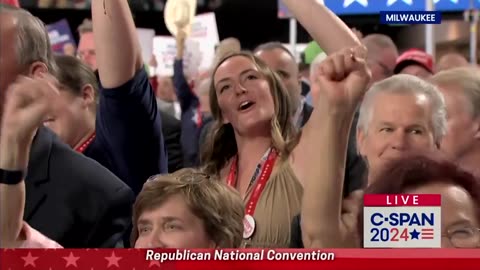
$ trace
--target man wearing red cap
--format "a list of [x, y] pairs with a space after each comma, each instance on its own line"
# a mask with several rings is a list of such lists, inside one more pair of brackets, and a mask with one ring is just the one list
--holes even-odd
[[395, 74], [408, 74], [416, 76], [424, 79], [428, 78], [433, 75], [433, 57], [425, 52], [421, 50], [417, 49], [411, 49], [406, 51], [401, 55], [397, 59], [396, 65], [394, 71]]

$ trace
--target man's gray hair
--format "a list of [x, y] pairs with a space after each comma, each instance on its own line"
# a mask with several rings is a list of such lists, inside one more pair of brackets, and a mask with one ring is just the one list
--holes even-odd
[[21, 67], [26, 69], [31, 64], [37, 61], [44, 63], [47, 67], [50, 73], [55, 74], [57, 70], [52, 51], [48, 32], [43, 22], [38, 18], [34, 16], [26, 10], [6, 5], [0, 5], [0, 13], [12, 15], [17, 20], [16, 45], [16, 54], [18, 63]]
[[372, 107], [374, 99], [378, 93], [401, 94], [422, 95], [428, 98], [431, 106], [432, 114], [431, 122], [433, 129], [433, 135], [436, 143], [440, 142], [441, 138], [445, 135], [447, 126], [446, 119], [446, 105], [442, 94], [434, 85], [415, 76], [404, 74], [399, 74], [373, 84], [366, 94], [360, 108], [359, 119], [357, 125], [357, 132], [361, 131], [367, 134], [368, 129], [368, 125], [372, 117]]
[[431, 82], [438, 86], [449, 86], [451, 85], [460, 87], [461, 90], [465, 96], [468, 103], [467, 105], [473, 118], [480, 118], [480, 69], [473, 67], [460, 67], [442, 71], [436, 74], [430, 78]]
[[393, 41], [389, 36], [382, 34], [370, 34], [363, 38], [362, 42], [366, 46], [369, 53], [369, 56], [378, 54], [379, 50], [387, 49], [391, 49], [398, 53], [398, 51], [397, 47]]
[[93, 24], [91, 20], [89, 19], [84, 19], [84, 20], [81, 25], [77, 28], [77, 30], [79, 33], [80, 34], [89, 33], [93, 32]]

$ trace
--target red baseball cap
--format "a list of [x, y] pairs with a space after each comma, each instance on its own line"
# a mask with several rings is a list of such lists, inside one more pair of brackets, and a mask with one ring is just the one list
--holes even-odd
[[16, 7], [20, 7], [19, 2], [18, 0], [0, 0], [1, 5], [2, 4], [5, 4], [10, 5]]
[[433, 73], [433, 57], [425, 52], [421, 50], [417, 49], [409, 49], [402, 54], [397, 58], [396, 65], [394, 69], [394, 73], [397, 74], [406, 67], [412, 65], [418, 65], [423, 67], [431, 73]]

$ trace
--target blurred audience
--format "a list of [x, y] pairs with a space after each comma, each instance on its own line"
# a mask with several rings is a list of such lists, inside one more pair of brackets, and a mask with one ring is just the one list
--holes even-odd
[[178, 119], [182, 118], [181, 117], [181, 110], [180, 105], [177, 100], [176, 92], [174, 88], [173, 79], [167, 76], [157, 76], [157, 87], [156, 89], [157, 105], [160, 110]]
[[200, 103], [206, 99], [200, 99], [192, 88], [195, 87], [189, 83], [184, 72], [184, 64], [183, 60], [185, 52], [187, 34], [183, 29], [179, 29], [176, 36], [177, 51], [174, 66], [173, 82], [177, 98], [181, 108], [182, 133], [181, 138], [182, 151], [184, 155], [183, 159], [185, 167], [195, 167], [199, 165], [199, 147], [198, 143], [200, 136], [200, 132], [208, 113], [209, 109], [205, 109], [210, 105]]
[[435, 66], [435, 71], [438, 72], [451, 69], [453, 68], [469, 66], [469, 64], [466, 58], [462, 55], [453, 51], [442, 56], [438, 61]]
[[85, 19], [82, 24], [78, 27], [77, 31], [78, 31], [80, 37], [77, 50], [77, 56], [90, 67], [93, 71], [97, 71], [97, 60], [95, 47], [95, 43], [93, 33], [93, 25], [91, 19]]
[[372, 76], [370, 83], [370, 85], [374, 83], [387, 78], [393, 75], [397, 60], [398, 56], [398, 51], [396, 46], [390, 37], [382, 34], [371, 34], [364, 37], [362, 41], [364, 45], [368, 50], [367, 63], [370, 70], [371, 70]]
[[[20, 2], [0, 0], [0, 198], [0, 247], [5, 248], [283, 248], [361, 248], [363, 244], [363, 194], [438, 194], [442, 195], [441, 220], [442, 248], [480, 248], [480, 69], [474, 67], [458, 52], [450, 51], [435, 60], [422, 49], [408, 48], [401, 54], [390, 36], [370, 32], [367, 36], [355, 28], [350, 28], [318, 0], [281, 0], [312, 38], [301, 53], [277, 41], [266, 40], [251, 51], [242, 51], [241, 41], [234, 37], [225, 38], [214, 48], [215, 54], [206, 60], [202, 44], [196, 44], [197, 30], [190, 4], [216, 9], [225, 1], [195, 1], [164, 12], [165, 22], [176, 43], [172, 77], [158, 76], [156, 68], [169, 65], [156, 61], [167, 57], [152, 56], [147, 65], [142, 58], [145, 43], [139, 37], [131, 10], [163, 9], [166, 1], [71, 1], [65, 0], [19, 1], [45, 8], [90, 8], [92, 16], [79, 26], [79, 47], [64, 45], [65, 55], [53, 55], [45, 24], [25, 10], [11, 6]], [[212, 63], [200, 69], [189, 61], [193, 57]]]
[[295, 105], [294, 109], [295, 111], [293, 120], [297, 128], [303, 127], [310, 117], [313, 110], [311, 106], [305, 103], [305, 99], [301, 94], [301, 82], [298, 67], [294, 56], [288, 49], [279, 42], [269, 42], [271, 43], [260, 44], [254, 51], [255, 55], [265, 62], [269, 67], [279, 75], [284, 85], [289, 92], [290, 97]]
[[[92, 33], [96, 46], [96, 61], [99, 77], [98, 81], [92, 70], [72, 57], [64, 56], [56, 57], [60, 67], [58, 77], [63, 90], [61, 96], [67, 105], [63, 111], [49, 117], [46, 124], [74, 149], [97, 161], [119, 177], [137, 194], [148, 177], [154, 174], [167, 172], [167, 161], [161, 125], [161, 118], [156, 107], [156, 100], [141, 59], [141, 51], [131, 15], [124, 15], [121, 9], [128, 8], [128, 4], [113, 5], [110, 14], [116, 18], [112, 21], [107, 20], [102, 3], [92, 3], [93, 26]], [[125, 31], [121, 25], [127, 25], [129, 29]], [[129, 39], [134, 46], [127, 44]], [[112, 70], [112, 66], [118, 67]]]
[[480, 176], [480, 170], [479, 166], [480, 162], [480, 70], [472, 67], [464, 67], [462, 68], [455, 68], [439, 72], [431, 78], [431, 81], [437, 85], [442, 93], [445, 99], [447, 111], [447, 132], [440, 145], [442, 150], [451, 160], [455, 161], [466, 170]]
[[[42, 126], [44, 120], [54, 113], [55, 96], [47, 93], [56, 92], [56, 83], [50, 75], [56, 75], [58, 69], [53, 57], [47, 31], [41, 21], [24, 10], [0, 4], [0, 57], [2, 61], [0, 68], [0, 85], [2, 117], [2, 127], [0, 135], [3, 141], [1, 158], [9, 161], [0, 168], [17, 176], [12, 185], [0, 184], [3, 191], [1, 197], [0, 212], [9, 216], [1, 218], [2, 224], [12, 230], [1, 231], [9, 234], [9, 239], [15, 241], [19, 236], [22, 226], [22, 219], [33, 228], [64, 247], [71, 248], [104, 247], [114, 247], [123, 246], [122, 237], [129, 228], [133, 195], [130, 189], [116, 177], [98, 163], [77, 153], [72, 149], [60, 142], [50, 130]], [[11, 207], [16, 210], [12, 217], [7, 209]], [[21, 239], [33, 234], [26, 232]]]

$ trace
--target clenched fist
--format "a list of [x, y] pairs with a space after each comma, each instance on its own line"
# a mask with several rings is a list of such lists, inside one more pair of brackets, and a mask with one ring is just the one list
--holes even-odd
[[3, 142], [6, 139], [11, 142], [13, 140], [22, 145], [30, 144], [37, 129], [49, 115], [54, 114], [60, 108], [59, 103], [59, 92], [56, 79], [49, 75], [43, 75], [37, 78], [20, 77], [7, 89], [3, 111], [1, 127], [1, 135]]
[[371, 75], [370, 71], [367, 66], [365, 59], [367, 54], [366, 48], [362, 46], [358, 46], [354, 48], [345, 49], [337, 53], [331, 55], [321, 63], [315, 72], [312, 85], [320, 95], [322, 100], [327, 103], [330, 107], [350, 110], [354, 110], [365, 94]]

